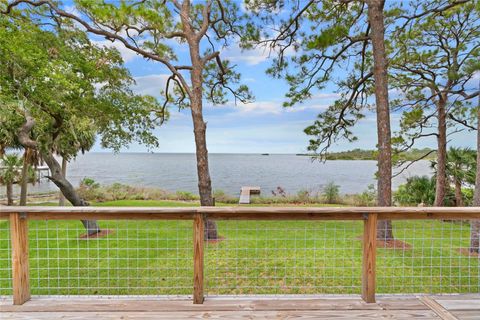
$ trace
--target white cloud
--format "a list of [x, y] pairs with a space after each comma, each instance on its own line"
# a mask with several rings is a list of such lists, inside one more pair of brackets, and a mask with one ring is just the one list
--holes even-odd
[[72, 14], [76, 16], [80, 16], [81, 15], [77, 8], [73, 5], [68, 5], [70, 6], [65, 6], [64, 11], [66, 11], [68, 13]]
[[295, 106], [290, 108], [286, 108], [286, 110], [288, 110], [291, 112], [297, 112], [310, 110], [321, 111], [325, 111], [329, 106], [329, 104], [314, 104], [316, 103], [312, 104], [298, 106]]
[[233, 45], [223, 50], [222, 57], [229, 60], [233, 62], [242, 62], [248, 65], [256, 65], [261, 63], [265, 61], [269, 58], [269, 50], [265, 48], [257, 48], [249, 50], [243, 50], [237, 45]]
[[[300, 105], [292, 107], [283, 107], [282, 102], [280, 101], [256, 101], [251, 103], [245, 104], [240, 104], [235, 106], [233, 103], [228, 103], [222, 107], [228, 108], [233, 111], [227, 116], [248, 116], [271, 115], [280, 115], [288, 113], [293, 113], [311, 110], [317, 111], [321, 111], [325, 110], [328, 106], [328, 104], [324, 104], [312, 103]], [[222, 117], [226, 117], [223, 114]]]
[[340, 94], [338, 93], [317, 93], [312, 95], [312, 99], [336, 99], [340, 97]]
[[[241, 62], [251, 66], [260, 64], [270, 59], [272, 56], [276, 55], [276, 52], [265, 46], [258, 46], [249, 50], [240, 48], [238, 44], [233, 44], [227, 47], [222, 50], [222, 58], [227, 59], [233, 62]], [[290, 47], [284, 52], [285, 56], [291, 56], [295, 54], [294, 49]]]
[[124, 62], [129, 62], [133, 60], [138, 57], [142, 57], [133, 51], [127, 48], [121, 43], [117, 41], [102, 40], [100, 41], [96, 40], [92, 40], [92, 44], [93, 43], [101, 47], [103, 47], [116, 48], [119, 52], [123, 58]]
[[235, 110], [239, 110], [237, 111], [241, 113], [256, 114], [279, 114], [281, 113], [283, 108], [282, 107], [280, 103], [271, 101], [257, 101], [259, 102], [254, 102], [238, 106]]
[[256, 82], [256, 79], [251, 77], [245, 77], [247, 78], [242, 78], [243, 82]]
[[161, 91], [165, 89], [166, 82], [169, 76], [170, 75], [164, 74], [154, 74], [150, 75], [133, 77], [136, 83], [132, 89], [139, 94], [150, 95], [159, 98], [161, 95]]

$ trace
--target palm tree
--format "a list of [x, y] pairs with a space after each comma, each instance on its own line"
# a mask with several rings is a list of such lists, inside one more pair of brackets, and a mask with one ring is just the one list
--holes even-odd
[[13, 205], [13, 184], [17, 183], [21, 178], [21, 169], [23, 162], [21, 158], [16, 154], [10, 154], [2, 156], [2, 167], [0, 170], [0, 182], [6, 186], [7, 204], [9, 206]]
[[[462, 193], [462, 186], [466, 184], [471, 185], [475, 185], [476, 159], [476, 152], [468, 148], [461, 148], [451, 147], [447, 154], [446, 172], [447, 178], [447, 189], [450, 184], [454, 184], [455, 204], [457, 206], [464, 206], [464, 203]], [[431, 161], [431, 167], [436, 175], [436, 169], [437, 165], [436, 161]]]
[[462, 193], [462, 186], [466, 183], [472, 185], [475, 183], [476, 162], [476, 153], [468, 148], [457, 148], [451, 147], [447, 154], [447, 163], [446, 170], [449, 180], [454, 184], [455, 190], [455, 198], [456, 206], [464, 206], [464, 203]]

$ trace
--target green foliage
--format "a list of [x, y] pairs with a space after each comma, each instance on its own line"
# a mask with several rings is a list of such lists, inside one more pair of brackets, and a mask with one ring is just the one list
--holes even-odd
[[179, 200], [179, 197], [171, 194], [164, 190], [152, 188], [136, 187], [118, 183], [106, 186], [101, 186], [100, 184], [89, 178], [85, 178], [81, 182], [77, 191], [82, 198], [86, 200], [99, 203], [104, 202], [122, 200]]
[[177, 191], [176, 194], [177, 199], [180, 200], [189, 201], [193, 200], [197, 200], [198, 198], [197, 196], [190, 192], [186, 191]]
[[86, 187], [89, 188], [96, 189], [100, 187], [100, 184], [95, 181], [95, 180], [91, 178], [86, 177], [80, 182], [80, 186]]
[[474, 189], [472, 188], [462, 188], [462, 195], [464, 200], [465, 206], [473, 206]]
[[[257, 27], [261, 30], [276, 30], [270, 34], [266, 33], [260, 40], [252, 36], [251, 42], [263, 43], [264, 39], [275, 39], [269, 42], [277, 54], [267, 72], [273, 77], [285, 79], [289, 87], [284, 104], [285, 108], [300, 105], [325, 89], [332, 90], [331, 84], [334, 83], [333, 90], [338, 93], [336, 101], [329, 105], [324, 112], [320, 113], [314, 123], [303, 131], [310, 137], [308, 150], [324, 155], [332, 144], [341, 139], [351, 142], [358, 140], [351, 128], [364, 117], [366, 108], [370, 107], [367, 97], [373, 93], [371, 74], [372, 64], [372, 51], [369, 42], [369, 27], [366, 7], [362, 1], [351, 1], [347, 5], [334, 0], [306, 2], [263, 1], [249, 0], [246, 7], [252, 8], [262, 23]], [[282, 18], [276, 13], [281, 10], [288, 13], [288, 18]], [[275, 26], [270, 28], [264, 28], [265, 24]]]
[[323, 200], [324, 198], [325, 203], [328, 203], [333, 204], [338, 203], [340, 196], [340, 187], [333, 182], [329, 182], [323, 189], [322, 194]]
[[21, 179], [21, 169], [23, 165], [23, 159], [16, 154], [5, 154], [0, 159], [0, 174], [0, 183], [5, 185], [18, 183]]
[[214, 198], [216, 203], [223, 203], [234, 204], [238, 203], [238, 199], [227, 194], [222, 190], [216, 190], [213, 192], [213, 196]]
[[[228, 61], [221, 59], [221, 47], [229, 46], [234, 41], [236, 42], [252, 29], [249, 17], [239, 6], [236, 0], [213, 1], [208, 4], [201, 2], [196, 3], [184, 2], [185, 6], [163, 1], [144, 1], [133, 3], [127, 1], [113, 2], [106, 2], [91, 0], [77, 0], [73, 3], [78, 14], [73, 18], [91, 26], [91, 32], [116, 42], [146, 59], [155, 61], [164, 67], [170, 76], [165, 87], [158, 87], [163, 97], [164, 106], [174, 105], [181, 108], [189, 108], [197, 98], [192, 95], [200, 92], [204, 99], [214, 104], [226, 103], [228, 96], [233, 96], [235, 101], [249, 102], [253, 97], [248, 88], [240, 83], [240, 76], [235, 70], [235, 66]], [[62, 17], [71, 22], [73, 17], [62, 10], [62, 3], [49, 2], [45, 5], [40, 4], [29, 10], [22, 10], [18, 7], [14, 13], [30, 18], [44, 18], [46, 8], [52, 9], [49, 18], [56, 19]], [[196, 76], [202, 75], [200, 91], [194, 87], [198, 85], [191, 80], [189, 73]], [[189, 52], [191, 59], [183, 59], [184, 52]]]
[[135, 95], [130, 88], [133, 83], [133, 79], [125, 68], [119, 52], [115, 49], [99, 47], [90, 41], [84, 32], [77, 30], [72, 26], [56, 29], [43, 29], [25, 19], [9, 19], [1, 14], [0, 19], [0, 99], [2, 106], [0, 113], [1, 126], [0, 135], [0, 147], [18, 146], [16, 133], [29, 115], [35, 124], [28, 136], [38, 144], [38, 150], [57, 152], [68, 159], [75, 157], [78, 153], [88, 151], [93, 145], [98, 134], [103, 146], [117, 150], [123, 145], [135, 141], [151, 146], [157, 146], [157, 139], [151, 132], [161, 121], [158, 116], [167, 116], [153, 97]]
[[393, 195], [394, 201], [403, 206], [415, 206], [419, 204], [423, 204], [429, 206], [433, 205], [435, 198], [435, 177], [430, 178], [426, 176], [414, 176], [406, 179], [408, 181], [404, 184], [399, 186], [398, 190]]
[[297, 198], [299, 202], [304, 203], [308, 203], [313, 202], [312, 199], [313, 201], [311, 194], [308, 190], [299, 190], [297, 193]]
[[[478, 40], [480, 36], [480, 9], [476, 1], [469, 1], [416, 19], [405, 25], [397, 25], [393, 33], [391, 46], [393, 54], [390, 60], [390, 86], [396, 93], [391, 102], [391, 107], [396, 111], [402, 111], [402, 117], [400, 123], [400, 129], [392, 140], [397, 150], [405, 150], [410, 148], [420, 141], [434, 137], [438, 134], [437, 125], [438, 112], [443, 104], [446, 109], [447, 128], [473, 126], [476, 121], [474, 115], [476, 104], [471, 98], [472, 91], [470, 82], [475, 73], [480, 70], [480, 46]], [[411, 3], [408, 11], [421, 12], [445, 5], [445, 1], [441, 0]]]
[[356, 195], [353, 196], [353, 205], [358, 206], [363, 206], [367, 207], [376, 205], [377, 193], [377, 192], [374, 185], [372, 184], [370, 185], [369, 185], [367, 189], [360, 194]]
[[[402, 206], [415, 206], [421, 204], [428, 206], [432, 206], [434, 204], [436, 183], [435, 182], [435, 177], [429, 178], [425, 176], [414, 176], [409, 178], [408, 178], [406, 183], [400, 186], [393, 196], [396, 203]], [[451, 187], [448, 187], [445, 199], [444, 206], [452, 206], [456, 205], [454, 191]], [[473, 188], [462, 188], [462, 195], [466, 205], [471, 205], [473, 200]]]
[[469, 148], [461, 148], [451, 147], [447, 153], [447, 164], [446, 168], [447, 174], [451, 181], [457, 181], [461, 184], [474, 185], [475, 183], [476, 169], [476, 161], [477, 153]]
[[[324, 157], [325, 160], [376, 160], [378, 155], [376, 150], [371, 150], [353, 149], [353, 150], [337, 152], [328, 152]], [[435, 151], [429, 148], [419, 149], [412, 149], [401, 153], [396, 155], [396, 159], [401, 160], [408, 161], [418, 159], [418, 157], [422, 156], [426, 153], [430, 153], [428, 157], [424, 158], [427, 160], [430, 159], [434, 159]], [[314, 154], [298, 154], [304, 156], [311, 156], [315, 158], [318, 156]]]

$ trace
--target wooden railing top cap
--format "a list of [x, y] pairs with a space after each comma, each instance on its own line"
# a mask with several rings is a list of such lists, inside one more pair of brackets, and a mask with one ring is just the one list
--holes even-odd
[[400, 213], [480, 213], [480, 207], [250, 207], [171, 207], [70, 207], [34, 206], [0, 206], [0, 213], [154, 213], [158, 214], [165, 213], [184, 213], [188, 214], [203, 213], [214, 213], [218, 212], [231, 213], [319, 213], [343, 213], [347, 214], [352, 213], [390, 213], [388, 214]]

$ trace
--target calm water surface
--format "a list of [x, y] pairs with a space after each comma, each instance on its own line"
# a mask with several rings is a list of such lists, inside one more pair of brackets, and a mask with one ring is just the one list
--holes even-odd
[[[301, 190], [320, 191], [328, 182], [332, 181], [339, 185], [341, 193], [356, 193], [364, 191], [370, 184], [375, 183], [374, 176], [376, 169], [376, 161], [360, 161], [344, 160], [328, 161], [324, 163], [312, 162], [309, 157], [292, 155], [270, 155], [266, 156], [255, 154], [210, 154], [210, 170], [214, 189], [220, 189], [232, 195], [238, 195], [241, 186], [260, 186], [264, 195], [268, 195], [279, 186], [285, 189], [287, 193], [295, 193]], [[111, 184], [116, 182], [139, 186], [156, 187], [172, 191], [182, 190], [197, 193], [197, 180], [195, 154], [167, 154], [125, 153], [121, 154], [101, 153], [90, 153], [80, 156], [69, 165], [67, 176], [76, 187], [84, 177], [89, 177], [102, 184]], [[394, 179], [394, 188], [405, 181], [407, 177], [414, 175], [432, 175], [428, 161], [422, 161], [415, 164], [400, 176]], [[29, 192], [39, 192], [57, 190], [53, 183], [44, 180], [39, 184], [30, 188]], [[4, 194], [3, 187], [0, 193]]]

